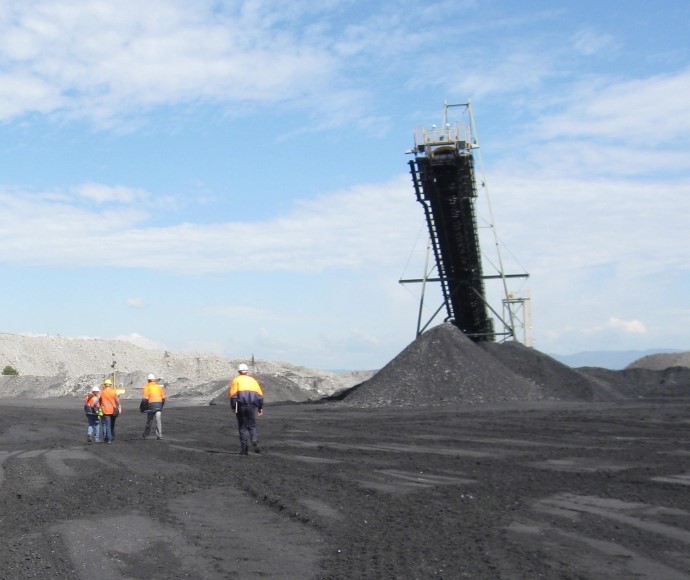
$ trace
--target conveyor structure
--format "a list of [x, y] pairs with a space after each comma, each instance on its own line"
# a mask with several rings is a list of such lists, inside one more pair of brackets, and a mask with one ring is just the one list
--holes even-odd
[[[440, 282], [446, 311], [446, 320], [454, 324], [475, 342], [495, 340], [497, 335], [490, 312], [497, 313], [487, 303], [484, 285], [485, 278], [506, 278], [501, 272], [498, 276], [484, 276], [475, 205], [478, 195], [474, 151], [478, 145], [472, 134], [472, 123], [451, 126], [446, 120], [449, 106], [463, 106], [469, 109], [468, 105], [446, 105], [442, 126], [415, 130], [415, 147], [407, 152], [415, 155], [409, 163], [414, 188], [417, 199], [423, 207], [438, 274], [433, 280]], [[498, 334], [510, 336], [514, 335], [514, 324], [503, 321], [507, 331]]]

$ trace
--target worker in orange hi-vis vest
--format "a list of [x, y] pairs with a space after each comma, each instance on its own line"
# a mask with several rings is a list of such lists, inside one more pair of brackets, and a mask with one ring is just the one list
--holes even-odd
[[149, 374], [147, 378], [147, 382], [144, 387], [142, 397], [140, 404], [140, 412], [145, 413], [147, 416], [145, 428], [142, 436], [145, 440], [150, 434], [152, 425], [155, 419], [155, 432], [157, 440], [163, 439], [162, 432], [162, 412], [166, 398], [166, 392], [164, 386], [158, 382], [154, 374]]
[[239, 431], [239, 435], [241, 447], [240, 454], [244, 456], [248, 455], [248, 437], [256, 453], [260, 453], [256, 423], [256, 416], [262, 416], [264, 399], [262, 388], [256, 379], [248, 375], [248, 366], [243, 363], [238, 366], [238, 375], [231, 381], [228, 391], [232, 407], [236, 415]]
[[84, 409], [87, 419], [87, 440], [88, 444], [100, 441], [100, 419], [99, 415], [100, 403], [100, 388], [96, 386], [84, 397]]
[[104, 442], [110, 444], [115, 440], [115, 425], [116, 419], [120, 414], [122, 409], [118, 395], [110, 379], [106, 379], [103, 384], [100, 397], [100, 405], [103, 414], [101, 418], [104, 422], [105, 427], [103, 437]]

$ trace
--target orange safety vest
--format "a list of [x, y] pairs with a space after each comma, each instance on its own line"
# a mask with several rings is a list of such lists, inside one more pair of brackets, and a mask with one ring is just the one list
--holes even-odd
[[142, 398], [147, 399], [149, 404], [155, 403], [159, 403], [165, 400], [166, 394], [164, 387], [156, 382], [148, 382], [144, 387]]
[[261, 411], [263, 407], [264, 398], [262, 389], [257, 380], [252, 377], [245, 374], [240, 374], [233, 379], [229, 386], [228, 393], [231, 403], [235, 408], [239, 407], [252, 406]]
[[84, 401], [84, 410], [87, 415], [97, 415], [100, 407], [99, 402], [99, 395], [92, 393], [90, 393], [85, 396]]
[[104, 415], [115, 415], [119, 414], [120, 403], [119, 398], [115, 390], [112, 386], [108, 386], [101, 392], [100, 401], [102, 410]]
[[233, 378], [229, 386], [228, 396], [232, 398], [237, 396], [241, 392], [253, 392], [263, 398], [263, 393], [260, 384], [252, 377], [248, 375], [242, 375], [242, 374]]

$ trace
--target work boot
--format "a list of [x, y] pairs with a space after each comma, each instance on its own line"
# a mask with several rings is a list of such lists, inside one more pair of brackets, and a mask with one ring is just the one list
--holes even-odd
[[258, 441], [256, 440], [252, 440], [251, 443], [255, 453], [260, 453], [261, 451], [260, 446], [259, 448]]

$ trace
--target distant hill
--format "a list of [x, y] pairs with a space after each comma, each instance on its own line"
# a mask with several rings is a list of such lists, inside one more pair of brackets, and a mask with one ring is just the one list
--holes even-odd
[[549, 354], [550, 357], [572, 368], [587, 367], [596, 367], [614, 370], [622, 370], [641, 358], [661, 353], [680, 353], [684, 351], [676, 349], [663, 349], [658, 349], [619, 351], [585, 351], [569, 355]]

